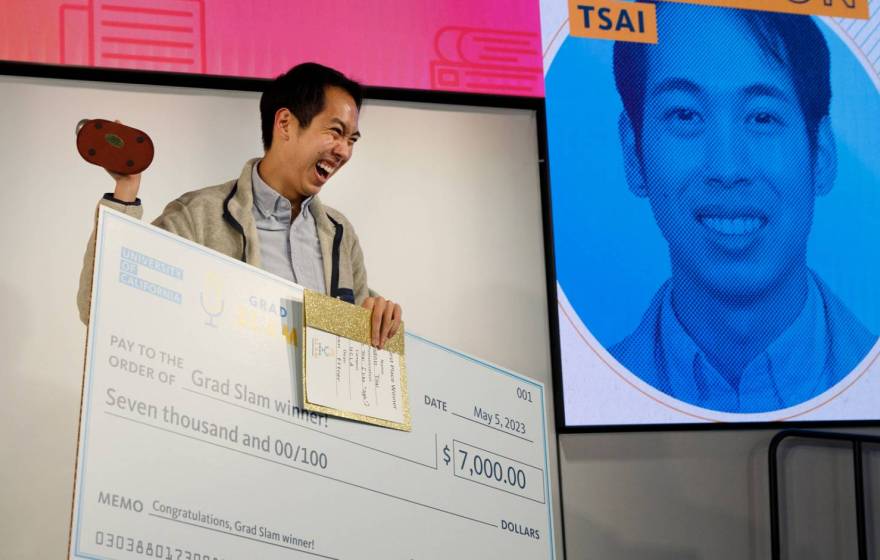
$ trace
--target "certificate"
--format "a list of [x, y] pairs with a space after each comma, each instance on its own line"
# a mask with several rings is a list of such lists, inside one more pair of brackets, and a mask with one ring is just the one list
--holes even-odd
[[299, 286], [102, 207], [99, 219], [92, 305], [86, 355], [69, 558], [110, 560], [357, 559], [435, 559], [462, 558], [549, 559], [555, 554], [544, 385], [441, 346], [408, 332], [405, 336], [412, 428], [405, 432], [337, 418], [303, 408], [301, 375], [303, 293]]
[[402, 430], [411, 430], [411, 421], [404, 354], [403, 327], [389, 340], [382, 351], [370, 345], [370, 311], [305, 289], [304, 296], [303, 392], [305, 409]]

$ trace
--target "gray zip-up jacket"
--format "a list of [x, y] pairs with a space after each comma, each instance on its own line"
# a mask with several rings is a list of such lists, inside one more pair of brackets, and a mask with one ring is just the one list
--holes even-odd
[[[239, 178], [222, 184], [187, 193], [168, 204], [153, 224], [170, 232], [257, 267], [261, 264], [259, 239], [253, 214], [253, 201], [252, 168], [259, 159], [255, 158], [246, 163]], [[345, 216], [331, 207], [324, 206], [316, 195], [310, 204], [310, 210], [315, 220], [323, 259], [325, 286], [328, 295], [359, 305], [372, 293], [367, 286], [367, 278], [362, 251], [352, 226]], [[88, 322], [91, 295], [96, 232], [94, 227], [84, 257], [77, 299], [80, 317], [84, 324]], [[140, 205], [126, 204], [105, 198], [98, 203], [137, 218], [142, 218], [144, 208]]]

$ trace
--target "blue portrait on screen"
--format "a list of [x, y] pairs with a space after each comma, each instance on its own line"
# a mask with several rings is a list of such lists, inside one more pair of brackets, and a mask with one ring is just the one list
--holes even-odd
[[614, 80], [623, 106], [618, 125], [627, 185], [632, 195], [646, 199], [668, 248], [671, 276], [657, 290], [636, 329], [607, 349], [613, 357], [635, 375], [665, 393], [690, 404], [719, 411], [749, 413], [779, 410], [818, 396], [843, 378], [867, 355], [877, 338], [807, 264], [807, 250], [816, 200], [832, 191], [837, 174], [837, 149], [829, 113], [831, 96], [829, 50], [823, 35], [811, 17], [660, 3], [656, 6], [660, 41], [657, 45], [617, 42], [613, 54]]

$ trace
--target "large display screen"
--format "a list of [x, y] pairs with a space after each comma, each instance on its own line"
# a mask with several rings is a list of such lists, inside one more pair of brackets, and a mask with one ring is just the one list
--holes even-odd
[[589, 427], [793, 421], [868, 421], [880, 419], [880, 344], [880, 227], [880, 17], [853, 19], [658, 2], [645, 13], [656, 26], [656, 42], [640, 33], [638, 14], [622, 21], [619, 9], [601, 13], [594, 3], [572, 3], [570, 28], [588, 32], [607, 23], [616, 40], [583, 37], [563, 31], [546, 46], [545, 69], [564, 425]]

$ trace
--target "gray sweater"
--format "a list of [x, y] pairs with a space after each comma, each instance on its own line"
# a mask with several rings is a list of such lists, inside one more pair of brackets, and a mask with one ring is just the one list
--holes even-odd
[[[259, 159], [255, 158], [246, 162], [239, 179], [187, 193], [168, 204], [160, 216], [154, 220], [153, 225], [257, 267], [261, 265], [259, 239], [253, 215], [253, 187], [251, 179], [252, 168]], [[323, 261], [326, 294], [360, 305], [370, 294], [361, 246], [351, 224], [340, 212], [323, 204], [314, 196], [310, 208], [315, 219]], [[94, 227], [84, 257], [77, 300], [81, 321], [88, 322], [92, 285], [96, 231]], [[98, 203], [139, 219], [143, 216], [143, 206], [120, 203], [106, 198]]]

